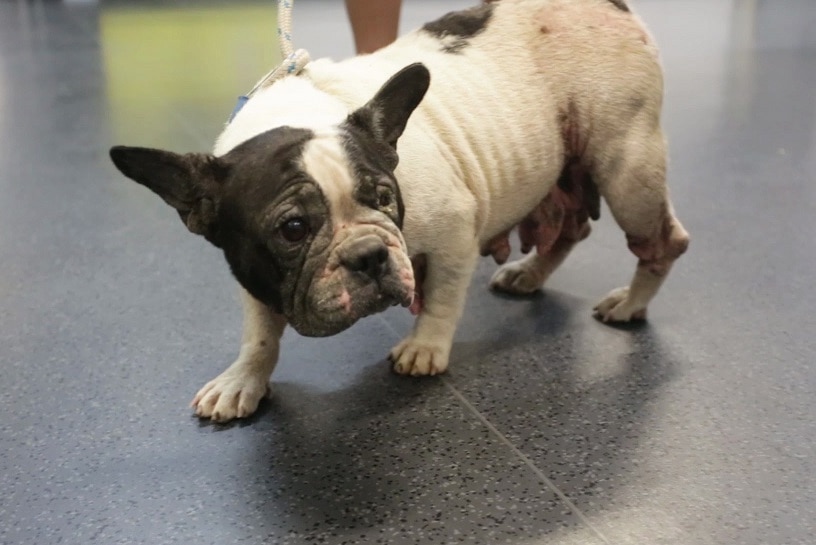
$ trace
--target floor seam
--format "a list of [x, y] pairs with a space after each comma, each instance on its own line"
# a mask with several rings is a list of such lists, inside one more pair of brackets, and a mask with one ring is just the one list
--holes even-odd
[[[555, 485], [534, 462], [517, 447], [483, 414], [444, 376], [438, 376], [442, 383], [457, 400], [462, 405], [469, 411], [502, 443], [535, 474], [544, 485], [559, 498], [562, 503], [566, 506], [593, 532], [607, 545], [613, 545], [606, 537], [572, 501], [566, 494]], [[394, 327], [383, 316], [378, 317], [388, 330], [392, 332], [397, 340], [401, 337]]]
[[460, 403], [464, 406], [494, 435], [522, 461], [530, 470], [534, 472], [541, 482], [554, 493], [571, 511], [607, 545], [612, 545], [603, 533], [593, 525], [586, 515], [570, 500], [568, 496], [555, 485], [534, 462], [517, 447], [494, 425], [444, 376], [440, 376], [441, 381]]

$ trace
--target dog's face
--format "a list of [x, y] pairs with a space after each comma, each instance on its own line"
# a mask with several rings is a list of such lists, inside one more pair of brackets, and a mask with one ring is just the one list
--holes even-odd
[[359, 319], [395, 304], [410, 305], [415, 287], [411, 263], [401, 231], [404, 209], [394, 170], [397, 164], [396, 143], [410, 116], [423, 97], [430, 83], [427, 68], [417, 64], [403, 69], [382, 86], [374, 98], [331, 131], [315, 132], [305, 128], [279, 127], [248, 140], [220, 157], [203, 154], [180, 154], [145, 148], [114, 147], [110, 158], [123, 174], [151, 189], [177, 210], [188, 229], [222, 249], [235, 277], [252, 296], [283, 314], [299, 333], [309, 336], [333, 335], [349, 327]]

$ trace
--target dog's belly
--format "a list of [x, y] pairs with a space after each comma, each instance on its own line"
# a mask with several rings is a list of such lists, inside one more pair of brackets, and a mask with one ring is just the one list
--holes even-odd
[[559, 239], [580, 240], [589, 233], [587, 223], [590, 218], [598, 220], [600, 211], [600, 198], [597, 188], [588, 171], [577, 161], [570, 161], [564, 168], [557, 183], [543, 199], [532, 208], [520, 222], [497, 234], [480, 247], [482, 256], [492, 256], [498, 265], [505, 263], [511, 254], [510, 233], [517, 228], [521, 246], [521, 252], [526, 254], [535, 249], [541, 256], [550, 251]]

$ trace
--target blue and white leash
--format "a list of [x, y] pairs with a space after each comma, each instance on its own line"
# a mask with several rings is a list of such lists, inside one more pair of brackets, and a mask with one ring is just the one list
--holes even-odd
[[293, 50], [291, 29], [292, 23], [291, 14], [294, 0], [278, 0], [278, 20], [277, 31], [281, 53], [284, 57], [283, 62], [261, 78], [249, 92], [239, 97], [236, 105], [227, 123], [231, 122], [235, 116], [252, 96], [260, 89], [268, 86], [287, 75], [298, 75], [310, 61], [310, 57], [307, 51], [303, 49]]

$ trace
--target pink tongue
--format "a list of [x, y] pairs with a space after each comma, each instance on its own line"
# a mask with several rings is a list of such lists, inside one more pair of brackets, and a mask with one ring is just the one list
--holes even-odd
[[412, 302], [409, 307], [410, 313], [415, 316], [421, 312], [422, 308], [422, 303], [421, 296], [415, 293]]
[[414, 295], [411, 303], [409, 309], [412, 315], [416, 316], [422, 311], [423, 305], [423, 286], [426, 269], [426, 259], [424, 255], [421, 255], [411, 259], [412, 266], [414, 274], [415, 282]]

